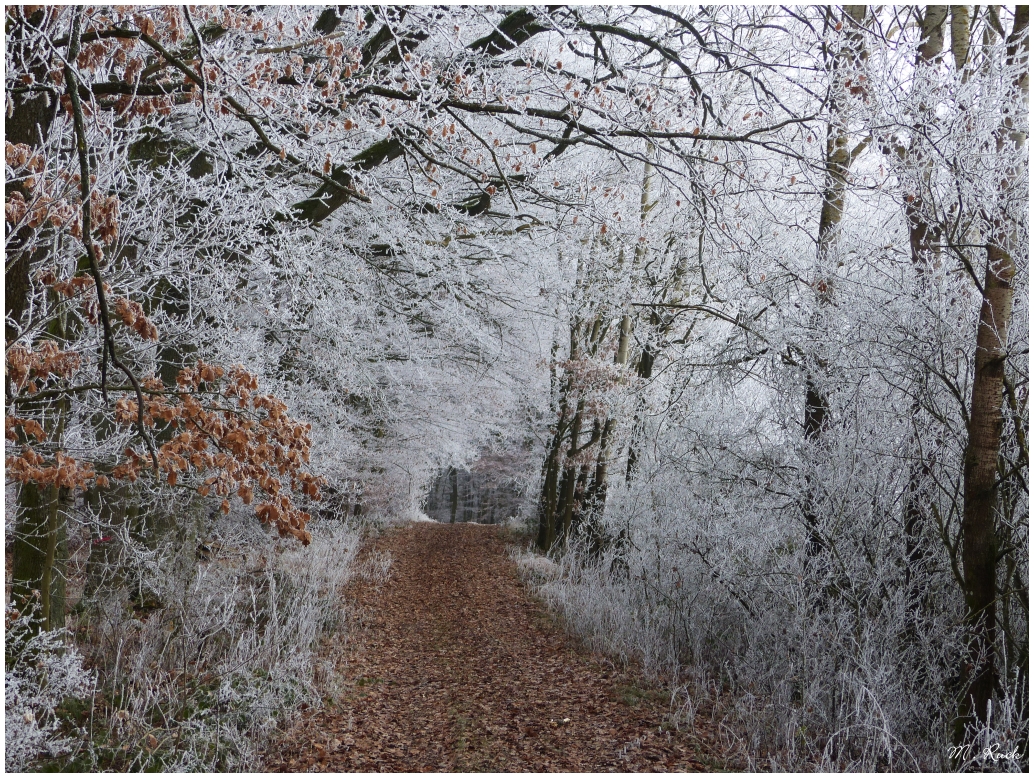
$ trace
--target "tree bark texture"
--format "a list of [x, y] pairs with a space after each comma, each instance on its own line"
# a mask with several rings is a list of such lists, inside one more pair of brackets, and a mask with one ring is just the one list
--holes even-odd
[[[964, 724], [985, 722], [999, 682], [997, 599], [998, 550], [996, 540], [998, 505], [998, 466], [1004, 419], [1005, 366], [1008, 353], [1008, 333], [1012, 312], [1017, 261], [1013, 253], [1025, 250], [1012, 226], [1012, 217], [1002, 208], [990, 216], [983, 292], [977, 327], [970, 414], [964, 464], [964, 503], [962, 527], [962, 558], [968, 628], [970, 632], [966, 687], [956, 739], [964, 737]], [[1026, 106], [1028, 39], [1028, 6], [1017, 6], [1014, 27], [1008, 42], [1008, 62], [1023, 64], [1016, 86]], [[1008, 119], [999, 130], [999, 153], [1014, 155], [1020, 160], [1009, 167], [1000, 184], [1003, 198], [1024, 173], [1026, 136], [1014, 131]]]

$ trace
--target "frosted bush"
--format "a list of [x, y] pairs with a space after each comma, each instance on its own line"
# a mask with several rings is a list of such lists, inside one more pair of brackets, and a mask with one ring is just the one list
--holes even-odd
[[35, 632], [28, 616], [19, 616], [9, 603], [5, 615], [6, 623], [5, 638], [7, 663], [5, 675], [5, 769], [9, 772], [25, 771], [41, 756], [55, 757], [67, 752], [73, 741], [59, 733], [60, 724], [54, 709], [69, 699], [83, 700], [91, 694], [94, 684], [93, 676], [82, 667], [82, 655], [67, 643], [64, 632]]
[[511, 557], [516, 564], [519, 572], [524, 579], [536, 583], [553, 580], [559, 576], [561, 568], [557, 563], [547, 557], [514, 548], [511, 552]]
[[113, 705], [103, 713], [109, 733], [93, 742], [80, 742], [78, 755], [86, 764], [123, 770], [156, 769], [179, 771], [252, 770], [262, 767], [261, 750], [293, 721], [303, 706], [318, 707], [324, 695], [333, 692], [333, 668], [320, 654], [322, 640], [345, 629], [342, 589], [356, 571], [355, 558], [361, 541], [358, 530], [342, 523], [315, 523], [310, 546], [274, 539], [258, 528], [233, 516], [218, 521], [207, 544], [213, 556], [195, 567], [178, 563], [175, 551], [164, 545], [149, 556], [154, 577], [139, 582], [163, 604], [140, 619], [126, 608], [127, 591], [116, 589], [94, 597], [90, 654]]
[[[529, 575], [548, 604], [595, 649], [636, 664], [668, 685], [681, 700], [687, 722], [699, 711], [712, 714], [730, 754], [755, 769], [802, 770], [950, 770], [951, 722], [955, 705], [943, 694], [963, 653], [960, 604], [946, 597], [924, 615], [911, 608], [886, 564], [866, 573], [861, 565], [844, 591], [831, 590], [822, 606], [799, 551], [791, 551], [792, 533], [776, 531], [765, 512], [736, 505], [735, 526], [714, 520], [718, 509], [675, 500], [680, 490], [666, 482], [667, 506], [653, 499], [651, 510], [624, 514], [627, 542], [594, 556], [577, 541], [555, 559], [517, 560], [522, 571], [557, 570], [553, 576]], [[1021, 770], [1025, 757], [994, 761], [994, 753], [1010, 753], [1028, 728], [1026, 713], [998, 702], [992, 726], [969, 734], [969, 767]], [[615, 507], [634, 512], [636, 502], [625, 495], [615, 499]], [[880, 559], [878, 538], [870, 536], [876, 560]]]

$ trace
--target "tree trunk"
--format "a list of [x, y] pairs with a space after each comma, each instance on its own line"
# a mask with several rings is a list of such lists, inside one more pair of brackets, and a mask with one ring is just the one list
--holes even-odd
[[[65, 568], [67, 559], [66, 516], [70, 495], [68, 489], [51, 484], [28, 482], [21, 485], [18, 493], [12, 554], [12, 595], [17, 605], [32, 608], [40, 620], [37, 624], [47, 631], [63, 627], [65, 619]], [[60, 397], [45, 413], [43, 426], [47, 434], [46, 440], [56, 450], [60, 450], [70, 407], [69, 397]], [[63, 316], [50, 322], [49, 332], [59, 344], [67, 338]]]
[[[844, 47], [834, 55], [831, 67], [832, 84], [825, 154], [825, 177], [819, 223], [817, 249], [818, 273], [814, 283], [817, 309], [814, 323], [818, 324], [818, 312], [828, 307], [832, 300], [834, 282], [830, 265], [839, 247], [839, 228], [842, 218], [848, 174], [852, 163], [866, 146], [865, 140], [853, 150], [849, 148], [849, 132], [840, 115], [849, 95], [844, 84], [839, 83], [844, 70], [858, 65], [866, 56], [863, 39], [856, 27], [865, 20], [867, 6], [844, 6], [844, 14], [849, 30]], [[813, 450], [821, 445], [828, 422], [830, 404], [822, 378], [827, 368], [827, 362], [820, 352], [810, 355], [806, 378], [803, 429], [805, 439]], [[808, 534], [806, 549], [809, 557], [817, 556], [825, 546], [820, 526], [819, 493], [810, 478], [801, 511]]]
[[950, 6], [951, 16], [950, 30], [951, 34], [951, 48], [957, 71], [963, 71], [969, 57], [970, 22], [968, 6], [962, 5]]
[[[955, 733], [957, 742], [965, 738], [965, 725], [985, 722], [999, 681], [996, 654], [998, 646], [997, 591], [998, 550], [996, 541], [998, 490], [998, 465], [1004, 421], [1003, 404], [1005, 369], [1017, 263], [1014, 253], [1025, 250], [1010, 215], [1003, 206], [987, 219], [990, 234], [986, 249], [987, 264], [976, 336], [974, 374], [964, 471], [962, 538], [962, 555], [969, 647], [965, 695]], [[1023, 65], [1016, 82], [1021, 108], [1027, 104], [1028, 6], [1016, 6], [1015, 24], [1007, 45], [1007, 61]], [[998, 154], [1015, 154], [1015, 160], [1000, 183], [1002, 198], [1023, 173], [1025, 134], [1015, 130], [1008, 119], [999, 130]]]
[[555, 520], [558, 490], [559, 468], [559, 462], [562, 440], [559, 428], [554, 433], [552, 443], [546, 454], [542, 492], [540, 497], [539, 514], [539, 528], [537, 544], [541, 551], [549, 551], [556, 539], [556, 527]]
[[450, 523], [454, 524], [456, 521], [458, 506], [458, 470], [454, 467], [450, 467], [451, 493], [451, 504]]
[[[614, 432], [618, 421], [612, 416], [607, 418], [601, 426], [594, 430], [594, 434], [599, 437], [599, 448], [593, 473], [583, 496], [582, 509], [592, 525], [591, 540], [594, 552], [599, 551], [603, 544], [603, 539], [598, 530], [597, 523], [602, 516], [606, 504], [608, 471]], [[613, 364], [622, 368], [628, 363], [632, 328], [632, 317], [627, 314], [621, 318], [618, 345]]]
[[20, 515], [12, 546], [12, 600], [23, 611], [33, 612], [39, 620], [39, 627], [48, 630], [64, 627], [65, 605], [64, 551], [65, 547], [64, 518], [57, 487], [28, 482], [20, 488], [18, 501]]
[[556, 514], [561, 453], [566, 430], [567, 388], [569, 383], [567, 379], [557, 380], [555, 364], [559, 344], [555, 339], [551, 351], [551, 394], [555, 399], [556, 421], [552, 429], [551, 439], [546, 451], [543, 466], [543, 474], [538, 513], [539, 522], [537, 544], [540, 550], [548, 551], [556, 540]]
[[[40, 237], [33, 228], [25, 226], [8, 243], [5, 266], [5, 314], [15, 322], [20, 320], [27, 305], [31, 289], [30, 271], [33, 263], [45, 253], [39, 249]], [[58, 101], [41, 92], [27, 92], [23, 94], [9, 94], [11, 110], [5, 123], [5, 141], [37, 148], [47, 137], [58, 107]], [[7, 17], [19, 20], [8, 34], [7, 43], [9, 49], [23, 48], [23, 28], [19, 12], [12, 10]], [[45, 9], [34, 11], [26, 20], [33, 27], [49, 24], [52, 13]], [[40, 59], [30, 70], [37, 83], [46, 83], [48, 76], [47, 61]], [[17, 329], [5, 323], [5, 340], [8, 348], [17, 336]], [[8, 197], [14, 191], [19, 189], [26, 198], [31, 196], [19, 183], [5, 184], [5, 192]], [[33, 59], [28, 51], [18, 53], [28, 60]]]
[[[646, 402], [644, 397], [640, 396], [636, 413], [635, 413], [629, 442], [625, 476], [625, 485], [630, 485], [638, 472], [640, 451], [645, 433]], [[643, 348], [637, 364], [637, 376], [641, 379], [651, 379], [655, 355], [650, 345], [646, 344]]]
[[[572, 376], [566, 373], [557, 384], [556, 423], [544, 467], [544, 475], [539, 512], [539, 548], [544, 551], [550, 550], [559, 537], [563, 537], [567, 501], [570, 464], [564, 456], [564, 444], [569, 434], [572, 440], [571, 450], [576, 451], [580, 427], [580, 413], [576, 412], [570, 423], [566, 420], [572, 388]], [[582, 321], [576, 317], [570, 326], [569, 359], [576, 359], [580, 353], [579, 342], [582, 331]], [[580, 286], [583, 268], [579, 263], [578, 274]], [[554, 359], [558, 346], [554, 342], [553, 353]], [[598, 331], [598, 318], [592, 330]], [[583, 406], [579, 400], [578, 410]], [[570, 486], [573, 491], [573, 477]]]
[[999, 246], [988, 245], [984, 295], [978, 325], [968, 444], [964, 464], [964, 508], [962, 528], [962, 554], [968, 625], [971, 631], [968, 687], [963, 707], [968, 719], [986, 720], [988, 704], [997, 684], [995, 653], [997, 644], [996, 605], [997, 550], [995, 541], [998, 458], [1004, 419], [1002, 411], [1007, 332], [1012, 307], [1015, 264], [1009, 253]]
[[559, 507], [560, 520], [558, 528], [561, 532], [560, 537], [565, 543], [568, 538], [575, 506], [575, 489], [578, 477], [575, 460], [578, 454], [578, 447], [581, 430], [582, 418], [584, 410], [584, 401], [579, 400], [571, 426], [570, 445], [564, 467], [563, 482]]

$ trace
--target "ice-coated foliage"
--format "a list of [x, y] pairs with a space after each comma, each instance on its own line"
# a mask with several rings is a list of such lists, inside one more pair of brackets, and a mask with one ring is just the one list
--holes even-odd
[[[81, 744], [71, 758], [85, 769], [104, 765], [126, 770], [157, 768], [176, 771], [253, 770], [262, 767], [261, 749], [293, 721], [301, 705], [316, 706], [334, 688], [333, 659], [320, 653], [323, 638], [343, 635], [345, 616], [342, 588], [356, 571], [354, 561], [361, 538], [356, 530], [340, 523], [315, 527], [311, 545], [287, 547], [254, 528], [241, 529], [243, 515], [235, 513], [216, 522], [204, 539], [200, 564], [186, 564], [182, 552], [171, 543], [160, 545], [145, 572], [134, 582], [138, 596], [117, 587], [105, 588], [80, 622], [90, 630], [83, 652], [103, 678], [117, 679], [106, 708], [96, 712], [106, 721], [106, 731]], [[121, 567], [114, 552], [108, 561], [113, 569]], [[127, 610], [127, 599], [137, 605]], [[120, 753], [121, 743], [131, 747]]]
[[[561, 340], [554, 392], [555, 430], [578, 430], [558, 448], [563, 478], [576, 479], [572, 537], [552, 551], [562, 573], [542, 580], [540, 590], [573, 628], [599, 649], [635, 661], [682, 689], [687, 712], [703, 709], [722, 723], [730, 747], [756, 769], [944, 770], [974, 765], [1022, 771], [1026, 763], [1027, 711], [1027, 636], [1028, 506], [1026, 484], [1027, 287], [1026, 148], [1003, 144], [999, 122], [1024, 100], [1024, 70], [993, 35], [961, 73], [916, 62], [923, 37], [886, 38], [906, 11], [888, 8], [861, 25], [865, 57], [845, 75], [817, 56], [818, 79], [802, 74], [794, 81], [830, 95], [824, 130], [793, 139], [793, 155], [704, 143], [700, 156], [723, 165], [697, 171], [699, 211], [685, 219], [655, 174], [644, 177], [641, 229], [649, 244], [638, 271], [596, 246], [579, 264], [569, 346]], [[963, 478], [973, 452], [974, 335], [982, 306], [986, 239], [1003, 240], [1015, 255], [1015, 319], [1002, 334], [1006, 378], [998, 472], [1002, 490], [991, 519], [1001, 555], [995, 563], [999, 641], [987, 649], [999, 674], [990, 717], [1010, 723], [958, 732], [974, 658], [964, 517], [972, 506]], [[615, 322], [614, 301], [623, 297], [657, 305], [634, 320], [635, 336], [648, 357], [618, 379], [601, 377], [616, 357], [595, 339], [594, 321]], [[790, 24], [765, 39], [776, 47], [789, 43], [802, 69], [811, 47], [806, 29]], [[584, 446], [606, 420], [615, 424], [610, 453], [571, 456], [567, 446]], [[591, 492], [593, 459], [609, 464], [605, 507], [576, 499]], [[852, 155], [847, 176], [831, 167], [839, 131]], [[846, 178], [843, 206], [831, 216], [825, 208]], [[1014, 238], [996, 238], [995, 218], [1015, 230]], [[1025, 139], [1025, 110], [1009, 124]], [[565, 505], [562, 487], [541, 497]], [[791, 87], [780, 105], [805, 97]]]
[[520, 563], [576, 632], [668, 679], [688, 708], [710, 712], [754, 768], [902, 770], [1027, 765], [1029, 543], [1027, 13], [1025, 6], [119, 7], [11, 6], [6, 10], [6, 517], [13, 599], [51, 630], [67, 624], [100, 689], [91, 720], [38, 718], [35, 744], [17, 752], [22, 767], [64, 737], [83, 769], [244, 769], [258, 766], [261, 744], [331, 679], [315, 648], [340, 622], [339, 587], [354, 574], [390, 582], [389, 558], [353, 567], [361, 523], [450, 515], [455, 472], [505, 490], [507, 518], [515, 495], [550, 560]]
[[33, 629], [29, 616], [19, 614], [8, 604], [5, 615], [5, 771], [10, 772], [24, 772], [41, 755], [57, 757], [67, 753], [75, 745], [76, 739], [61, 731], [54, 709], [65, 703], [88, 699], [94, 688], [94, 675], [83, 668], [81, 654], [69, 644], [66, 634], [59, 632], [39, 632]]

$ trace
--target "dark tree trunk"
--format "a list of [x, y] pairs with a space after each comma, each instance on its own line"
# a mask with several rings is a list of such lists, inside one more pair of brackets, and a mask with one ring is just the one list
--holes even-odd
[[[38, 148], [47, 138], [59, 104], [57, 99], [42, 92], [8, 93], [12, 108], [5, 122], [4, 132], [6, 142]], [[19, 321], [24, 313], [31, 289], [30, 271], [33, 263], [40, 255], [36, 230], [24, 226], [9, 244], [6, 252], [5, 291], [5, 314], [15, 321]], [[24, 23], [18, 10], [12, 9], [7, 19], [15, 18], [14, 27], [8, 31], [7, 44], [9, 49], [24, 49]], [[39, 60], [29, 69], [37, 83], [48, 83], [47, 61]], [[28, 25], [39, 27], [48, 23], [49, 10], [36, 10], [27, 19]], [[5, 324], [5, 341], [9, 347], [17, 335], [17, 330]], [[6, 183], [5, 194], [9, 197], [13, 191], [23, 189], [19, 183]], [[32, 53], [18, 51], [20, 57], [31, 60]], [[22, 190], [22, 194], [28, 198], [29, 194]]]
[[584, 402], [580, 400], [571, 426], [570, 445], [563, 473], [563, 484], [560, 494], [560, 501], [558, 509], [559, 518], [558, 527], [560, 539], [566, 543], [569, 536], [576, 500], [576, 487], [578, 479], [577, 467], [575, 460], [578, 454], [578, 448], [581, 431], [582, 417], [584, 410]]
[[[629, 442], [625, 478], [626, 484], [631, 485], [638, 470], [640, 451], [645, 433], [644, 427], [645, 423], [646, 403], [644, 398], [640, 397], [636, 414], [633, 420], [633, 426]], [[637, 374], [639, 378], [645, 380], [651, 378], [655, 357], [654, 353], [649, 344], [645, 344], [637, 364]], [[652, 322], [656, 327], [656, 320]]]

